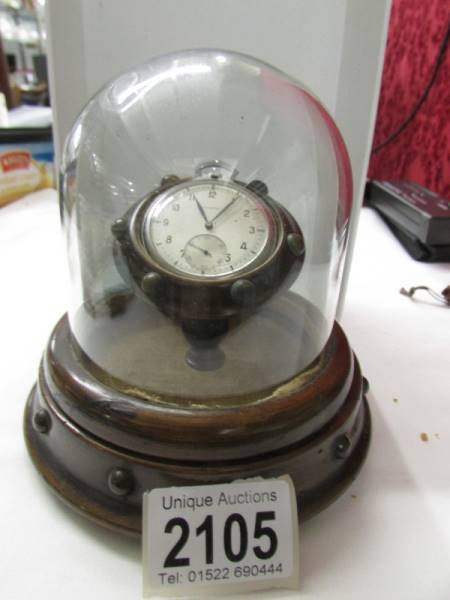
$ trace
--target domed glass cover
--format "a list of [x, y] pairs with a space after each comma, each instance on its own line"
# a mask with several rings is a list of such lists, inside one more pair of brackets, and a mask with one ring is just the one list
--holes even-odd
[[265, 63], [237, 53], [201, 49], [163, 56], [108, 83], [85, 107], [67, 139], [62, 161], [61, 195], [72, 283], [72, 301], [69, 314], [71, 332], [77, 353], [99, 379], [139, 398], [168, 402], [171, 397], [192, 404], [226, 398], [232, 406], [247, 395], [262, 394], [307, 370], [322, 351], [333, 326], [351, 204], [351, 178], [348, 157], [338, 130], [320, 103], [301, 84]]

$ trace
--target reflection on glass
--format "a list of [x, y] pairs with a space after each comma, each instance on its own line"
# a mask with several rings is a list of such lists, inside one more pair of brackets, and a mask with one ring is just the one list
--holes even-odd
[[350, 170], [347, 154], [336, 127], [321, 105], [298, 83], [260, 61], [231, 52], [202, 50], [164, 56], [110, 83], [86, 106], [68, 139], [63, 160], [61, 185], [65, 228], [69, 246], [73, 292], [70, 323], [75, 348], [97, 377], [141, 398], [158, 398], [167, 403], [173, 396], [193, 403], [226, 396], [231, 406], [243, 397], [276, 387], [312, 366], [328, 339], [334, 319], [351, 202]]

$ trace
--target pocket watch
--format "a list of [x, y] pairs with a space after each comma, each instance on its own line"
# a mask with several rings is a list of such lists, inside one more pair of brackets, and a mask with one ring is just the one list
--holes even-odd
[[247, 184], [237, 179], [224, 163], [216, 160], [198, 166], [194, 177], [182, 178], [174, 175], [165, 177], [158, 188], [128, 210], [126, 214], [113, 223], [112, 231], [116, 240], [114, 251], [117, 266], [122, 275], [142, 297], [151, 302], [168, 315], [184, 322], [220, 320], [255, 310], [275, 294], [289, 287], [297, 276], [304, 262], [305, 250], [304, 238], [300, 227], [286, 209], [269, 196], [268, 189], [263, 182], [255, 180]]

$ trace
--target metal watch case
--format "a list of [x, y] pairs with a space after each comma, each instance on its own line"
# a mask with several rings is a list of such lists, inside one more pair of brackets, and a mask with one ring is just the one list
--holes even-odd
[[162, 180], [160, 187], [128, 210], [123, 217], [116, 220], [111, 226], [114, 237], [114, 254], [116, 265], [123, 278], [140, 296], [156, 305], [161, 311], [173, 318], [184, 320], [188, 319], [205, 320], [225, 319], [236, 314], [254, 310], [279, 292], [288, 289], [302, 268], [305, 256], [305, 245], [302, 230], [288, 211], [269, 196], [267, 186], [262, 182], [255, 180], [246, 185], [238, 181], [232, 182], [254, 193], [262, 200], [278, 224], [278, 233], [274, 249], [262, 262], [235, 274], [228, 274], [213, 279], [194, 277], [167, 269], [164, 264], [148, 252], [143, 236], [143, 222], [150, 207], [169, 188], [194, 179], [169, 176]]

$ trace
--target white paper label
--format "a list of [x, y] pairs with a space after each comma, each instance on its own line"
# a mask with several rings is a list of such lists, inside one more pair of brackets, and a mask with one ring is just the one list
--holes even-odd
[[186, 596], [203, 594], [208, 595], [281, 587], [298, 589], [299, 575], [297, 505], [292, 481], [287, 476], [279, 479], [255, 480], [244, 480], [228, 484], [153, 489], [144, 495], [143, 511], [143, 551], [144, 595]]

